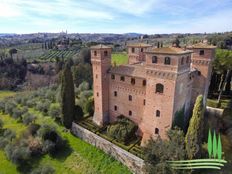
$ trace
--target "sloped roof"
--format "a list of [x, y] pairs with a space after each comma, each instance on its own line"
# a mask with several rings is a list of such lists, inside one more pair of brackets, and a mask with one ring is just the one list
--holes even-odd
[[110, 70], [111, 73], [122, 75], [136, 77], [144, 78], [146, 77], [146, 73], [145, 66], [141, 65], [119, 65], [121, 66], [112, 67]]
[[146, 52], [150, 53], [154, 53], [165, 54], [184, 54], [193, 52], [190, 50], [184, 50], [183, 48], [171, 47], [163, 47], [159, 48], [155, 48], [148, 51]]
[[195, 44], [187, 47], [191, 49], [192, 48], [207, 48], [205, 49], [209, 48], [208, 49], [216, 48], [216, 46], [210, 45], [206, 43], [199, 43]]
[[130, 43], [126, 46], [129, 47], [151, 47], [153, 46], [145, 43]]
[[91, 46], [91, 49], [108, 49], [112, 47], [110, 47], [102, 44], [98, 44], [100, 45]]

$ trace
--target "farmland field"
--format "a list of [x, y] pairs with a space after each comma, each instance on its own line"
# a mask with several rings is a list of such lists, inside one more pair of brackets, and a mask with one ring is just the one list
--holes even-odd
[[[100, 150], [94, 147], [74, 136], [71, 133], [64, 130], [64, 127], [56, 123], [50, 116], [46, 116], [42, 113], [38, 111], [33, 108], [29, 108], [29, 112], [37, 116], [35, 123], [40, 124], [50, 124], [56, 127], [57, 131], [61, 134], [62, 137], [68, 141], [70, 148], [58, 153], [55, 158], [48, 155], [44, 155], [41, 159], [33, 159], [33, 163], [32, 167], [35, 168], [43, 164], [51, 166], [55, 169], [55, 173], [62, 174], [67, 174], [65, 173], [74, 174], [93, 174], [91, 173], [104, 174], [108, 173], [115, 174], [119, 174], [121, 173], [126, 174], [130, 173], [128, 169], [120, 163], [108, 155], [104, 153]], [[4, 123], [4, 128], [8, 128], [15, 131], [18, 138], [26, 128], [26, 126], [6, 114], [0, 113], [0, 117]], [[15, 165], [7, 159], [3, 150], [0, 150], [0, 173], [9, 174], [15, 174], [20, 173]], [[7, 96], [11, 96], [15, 93], [5, 92], [0, 92], [0, 97], [2, 94], [2, 98]], [[27, 173], [29, 169], [24, 168], [22, 173]]]
[[38, 58], [39, 60], [46, 61], [55, 61], [56, 58], [60, 58], [59, 59], [63, 58], [65, 59], [72, 58], [72, 56], [73, 56], [79, 51], [64, 51], [54, 50], [50, 50], [49, 52], [44, 54]]
[[128, 57], [126, 53], [113, 53], [112, 56], [112, 63], [113, 65], [115, 61], [116, 65], [127, 64], [128, 62]]

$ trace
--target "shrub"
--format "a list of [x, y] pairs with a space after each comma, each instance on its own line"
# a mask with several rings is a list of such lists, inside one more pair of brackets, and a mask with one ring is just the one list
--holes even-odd
[[53, 118], [58, 118], [56, 117], [61, 118], [61, 107], [58, 105], [51, 105], [48, 112], [49, 116], [51, 116]]
[[0, 112], [5, 112], [5, 102], [4, 101], [0, 101]]
[[138, 128], [138, 126], [133, 122], [124, 116], [122, 114], [120, 117], [119, 115], [117, 122], [107, 127], [107, 134], [111, 137], [117, 139], [119, 141], [124, 143], [125, 144], [129, 142], [130, 140], [136, 136], [136, 134], [135, 134]]
[[27, 106], [30, 108], [34, 107], [36, 104], [35, 100], [33, 99], [31, 100], [27, 100], [26, 105]]
[[66, 146], [66, 141], [61, 138], [61, 137], [53, 126], [49, 125], [42, 125], [38, 132], [38, 135], [42, 138], [43, 142], [43, 152], [45, 153], [49, 153], [53, 155], [53, 154], [59, 150], [60, 150]]
[[28, 107], [27, 106], [23, 106], [22, 109], [21, 109], [23, 114], [27, 113], [28, 111]]
[[74, 116], [74, 120], [77, 121], [81, 120], [81, 118], [82, 118], [84, 114], [82, 109], [79, 105], [75, 105], [75, 111]]
[[30, 135], [31, 134], [33, 137], [35, 135], [40, 128], [40, 125], [38, 124], [33, 123], [29, 125], [27, 129]]
[[50, 101], [46, 99], [46, 100], [41, 101], [37, 103], [36, 108], [37, 110], [44, 113], [45, 114], [47, 114], [51, 103]]
[[13, 113], [13, 109], [16, 108], [16, 104], [12, 102], [9, 102], [5, 103], [5, 112], [10, 115], [14, 114]]
[[29, 113], [25, 113], [22, 117], [23, 124], [28, 125], [34, 121], [35, 121], [36, 118], [37, 117]]
[[1, 149], [5, 148], [8, 143], [9, 145], [9, 140], [7, 138], [1, 137], [0, 138], [0, 149]]
[[5, 147], [5, 151], [7, 158], [15, 164], [19, 165], [23, 164], [29, 160], [30, 158], [30, 152], [29, 148], [23, 146], [19, 146], [15, 144], [9, 144]]
[[54, 174], [55, 172], [54, 168], [53, 168], [50, 166], [44, 165], [40, 165], [39, 167], [33, 170], [30, 174]]
[[22, 114], [23, 114], [22, 110], [18, 109], [19, 108], [14, 108], [13, 110], [12, 117], [15, 119], [21, 118]]
[[0, 118], [0, 131], [3, 127], [3, 123], [4, 124], [2, 120]]
[[31, 153], [31, 155], [35, 155], [37, 156], [42, 154], [42, 149], [43, 147], [41, 139], [37, 137], [36, 138], [32, 137], [31, 136], [28, 140], [28, 146]]
[[16, 137], [16, 133], [10, 129], [6, 129], [5, 131], [4, 129], [3, 137], [4, 137], [10, 140], [10, 141]]

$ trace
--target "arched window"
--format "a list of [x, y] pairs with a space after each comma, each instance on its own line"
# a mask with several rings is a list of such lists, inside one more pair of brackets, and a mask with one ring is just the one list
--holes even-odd
[[171, 60], [170, 57], [165, 57], [165, 59], [164, 64], [169, 65], [171, 64]]
[[156, 110], [156, 117], [160, 117], [160, 111], [158, 110]]
[[159, 93], [163, 93], [164, 89], [164, 86], [162, 84], [158, 83], [157, 85], [156, 83], [156, 91], [154, 92]]
[[104, 51], [104, 56], [107, 56], [108, 54], [108, 52], [106, 51]]
[[135, 79], [133, 78], [131, 78], [131, 84], [134, 85], [135, 83]]
[[157, 56], [153, 56], [152, 59], [152, 63], [157, 63]]
[[116, 112], [118, 107], [116, 105], [115, 104], [114, 109]]
[[132, 111], [129, 111], [129, 116], [132, 116]]
[[181, 65], [185, 64], [184, 63], [184, 57], [182, 57], [181, 60]]
[[155, 134], [159, 134], [159, 129], [157, 128], [155, 128]]

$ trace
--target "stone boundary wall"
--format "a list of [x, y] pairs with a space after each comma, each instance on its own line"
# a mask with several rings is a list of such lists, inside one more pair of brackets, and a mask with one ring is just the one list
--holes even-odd
[[220, 117], [223, 115], [224, 109], [209, 107], [208, 105], [206, 108], [206, 114], [209, 115], [213, 116]]
[[119, 147], [105, 139], [99, 136], [88, 130], [73, 122], [72, 125], [72, 133], [81, 139], [102, 150], [106, 153], [110, 155], [120, 162], [128, 167], [133, 173], [137, 174], [141, 174], [145, 173], [143, 169], [144, 169], [144, 160], [134, 155]]

